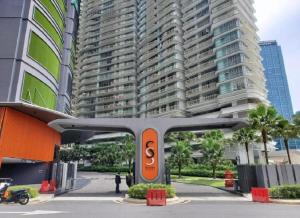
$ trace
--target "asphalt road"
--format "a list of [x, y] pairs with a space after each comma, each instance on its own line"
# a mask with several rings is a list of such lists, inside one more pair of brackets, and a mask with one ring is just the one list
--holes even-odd
[[14, 218], [26, 216], [27, 217], [80, 218], [131, 218], [161, 218], [194, 218], [198, 217], [209, 218], [269, 218], [300, 218], [300, 205], [267, 204], [263, 204], [247, 202], [201, 202], [197, 201], [184, 204], [179, 204], [162, 207], [149, 207], [141, 205], [122, 204], [109, 201], [96, 202], [90, 201], [64, 201], [54, 201], [43, 204], [23, 206], [15, 205], [0, 205], [0, 218]]
[[[193, 199], [198, 199], [187, 203], [171, 205], [164, 207], [149, 207], [142, 205], [136, 205], [124, 203], [118, 203], [111, 200], [124, 196], [127, 189], [124, 179], [121, 185], [122, 193], [117, 195], [114, 192], [114, 176], [110, 174], [88, 173], [79, 173], [79, 179], [77, 182], [77, 189], [67, 194], [60, 196], [53, 201], [45, 203], [22, 206], [13, 204], [11, 205], [0, 205], [0, 218], [36, 217], [57, 218], [153, 218], [222, 218], [300, 218], [300, 205], [262, 204], [242, 201], [240, 197], [218, 189], [206, 186], [188, 185], [176, 183], [173, 184], [176, 188], [178, 196]], [[98, 200], [91, 200], [93, 198]]]

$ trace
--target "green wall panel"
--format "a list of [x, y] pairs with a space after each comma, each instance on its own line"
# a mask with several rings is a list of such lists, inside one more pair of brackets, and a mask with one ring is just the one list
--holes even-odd
[[61, 15], [58, 11], [56, 7], [51, 0], [40, 0], [40, 1], [42, 4], [48, 11], [52, 16], [55, 21], [58, 25], [61, 30], [61, 32], [64, 32], [64, 21]]
[[36, 33], [32, 32], [31, 31], [30, 37], [28, 53], [29, 56], [36, 61], [50, 72], [57, 81], [59, 80], [60, 76], [60, 61], [59, 59], [54, 52], [47, 44], [44, 40], [39, 37]]
[[65, 0], [56, 0], [56, 1], [58, 4], [63, 13], [67, 12], [66, 11], [66, 9]]
[[57, 31], [53, 25], [47, 18], [39, 9], [35, 8], [34, 11], [34, 20], [47, 32], [54, 41], [60, 50], [62, 49], [63, 45], [63, 41], [60, 35]]
[[32, 75], [26, 72], [23, 81], [22, 93], [21, 96], [22, 100], [26, 101], [39, 106], [44, 107], [51, 109], [55, 109], [56, 107], [56, 101], [57, 97], [54, 91], [44, 83], [40, 80]]

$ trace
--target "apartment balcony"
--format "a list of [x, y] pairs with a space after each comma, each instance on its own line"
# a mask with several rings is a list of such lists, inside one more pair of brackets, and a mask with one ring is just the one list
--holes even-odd
[[208, 59], [212, 57], [213, 55], [214, 57], [214, 52], [213, 50], [209, 50], [209, 51], [199, 54], [196, 56], [192, 58], [188, 58], [185, 62], [185, 64], [184, 62], [186, 68], [188, 68], [192, 65], [196, 63], [198, 63], [206, 59]]
[[211, 39], [208, 39], [210, 40], [201, 43], [197, 45], [190, 47], [192, 48], [185, 49], [185, 53], [184, 51], [185, 55], [184, 55], [187, 59], [190, 55], [191, 56], [196, 53], [201, 51], [202, 50], [206, 49], [214, 45], [213, 44], [213, 43]]
[[201, 73], [210, 69], [216, 67], [216, 65], [214, 61], [210, 61], [202, 64], [200, 64], [195, 67], [191, 68], [186, 71], [186, 77], [192, 77], [194, 75], [201, 74]]
[[187, 101], [187, 106], [190, 107], [199, 106], [209, 103], [213, 101], [216, 101], [218, 96], [217, 94], [211, 94], [213, 95], [203, 96], [202, 96], [196, 99], [190, 100]]
[[[230, 7], [235, 5], [234, 4], [232, 0], [230, 1], [226, 2], [228, 3], [220, 4], [219, 6], [215, 7], [212, 6], [212, 10], [211, 12], [212, 14], [219, 13], [223, 12], [225, 8], [226, 9]], [[218, 3], [220, 3], [219, 1]]]

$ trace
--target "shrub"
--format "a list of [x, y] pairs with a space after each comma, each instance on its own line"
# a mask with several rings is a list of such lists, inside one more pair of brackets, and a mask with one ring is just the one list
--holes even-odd
[[79, 169], [80, 171], [95, 172], [109, 172], [113, 173], [122, 172], [128, 172], [128, 167], [124, 166], [111, 166], [113, 167], [107, 166], [103, 166], [95, 165], [97, 166], [93, 165], [95, 166], [84, 167], [80, 167]]
[[[182, 170], [181, 175], [183, 176], [187, 176], [204, 177], [208, 177], [212, 178], [213, 176], [213, 174], [211, 170], [203, 169], [198, 169], [186, 168]], [[224, 174], [225, 170], [223, 171], [218, 170], [217, 172], [216, 170], [216, 177], [219, 178], [224, 178]], [[171, 170], [171, 174], [176, 175], [178, 175], [178, 170], [174, 169], [176, 170]], [[234, 175], [237, 175], [237, 173], [233, 171]]]
[[271, 198], [282, 199], [300, 199], [300, 185], [288, 185], [284, 186], [278, 186], [270, 188], [269, 190]]
[[23, 190], [23, 189], [27, 190], [27, 191], [29, 194], [30, 198], [36, 198], [39, 194], [38, 189], [33, 187], [27, 186], [12, 186], [10, 187], [9, 187], [8, 191], [12, 191]]
[[146, 197], [147, 191], [150, 189], [165, 189], [167, 193], [167, 198], [171, 198], [175, 197], [176, 193], [174, 187], [170, 186], [171, 185], [159, 184], [145, 184], [141, 183], [133, 186], [129, 188], [128, 193], [129, 197], [132, 198], [141, 199], [145, 199]]

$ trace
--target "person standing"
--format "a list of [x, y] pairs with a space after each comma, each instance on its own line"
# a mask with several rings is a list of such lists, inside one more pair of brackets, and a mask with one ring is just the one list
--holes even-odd
[[120, 187], [121, 181], [121, 179], [120, 172], [118, 172], [115, 177], [116, 191], [117, 194], [121, 193], [120, 190], [119, 185]]

